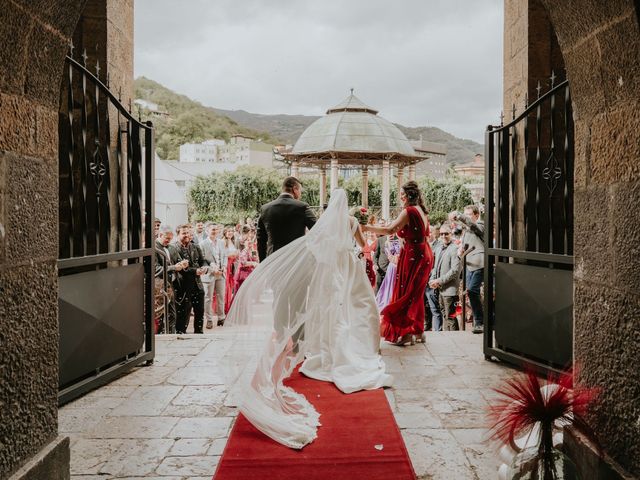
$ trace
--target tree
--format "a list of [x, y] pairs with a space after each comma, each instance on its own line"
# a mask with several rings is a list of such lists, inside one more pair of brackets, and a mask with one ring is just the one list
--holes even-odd
[[[454, 210], [460, 210], [465, 206], [473, 203], [471, 194], [465, 186], [465, 181], [455, 176], [439, 182], [428, 176], [423, 176], [416, 179], [423, 193], [425, 204], [429, 210], [429, 218], [432, 223], [440, 223], [446, 219], [448, 213]], [[361, 192], [362, 182], [362, 176], [355, 176], [348, 179], [344, 184], [348, 199], [350, 205], [363, 205]], [[382, 180], [380, 176], [369, 176], [368, 198], [370, 206], [378, 207], [382, 205]], [[390, 186], [390, 205], [397, 205], [397, 191], [395, 181]]]
[[[234, 224], [249, 216], [256, 216], [261, 206], [276, 198], [280, 193], [282, 182], [286, 174], [275, 170], [252, 166], [243, 166], [232, 172], [217, 173], [204, 177], [198, 177], [189, 194], [190, 204], [193, 220], [208, 220]], [[432, 223], [443, 222], [450, 211], [459, 210], [472, 202], [471, 194], [460, 179], [456, 178], [438, 182], [428, 176], [418, 178], [418, 182], [424, 195], [426, 206], [430, 209], [429, 217]], [[300, 176], [303, 183], [303, 193], [302, 200], [313, 206], [319, 206], [319, 175], [310, 174]], [[355, 176], [340, 182], [347, 194], [349, 205], [362, 205], [361, 194], [362, 176]], [[382, 202], [382, 185], [381, 178], [377, 176], [369, 176], [369, 205], [379, 207]], [[390, 191], [391, 205], [395, 205], [397, 193], [394, 183]]]
[[454, 210], [462, 210], [465, 206], [473, 203], [472, 197], [470, 192], [462, 181], [456, 178], [449, 179], [439, 182], [428, 176], [422, 176], [417, 180], [424, 197], [425, 203], [429, 211], [429, 217], [431, 224], [440, 223], [446, 220], [448, 213]]

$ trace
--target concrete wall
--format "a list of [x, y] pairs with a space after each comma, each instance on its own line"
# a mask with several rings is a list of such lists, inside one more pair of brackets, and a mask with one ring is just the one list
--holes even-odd
[[574, 317], [575, 327], [574, 354], [581, 382], [603, 389], [591, 420], [608, 454], [634, 475], [640, 476], [640, 315], [640, 256], [638, 252], [640, 241], [640, 33], [638, 22], [639, 4], [630, 0], [610, 0], [606, 2], [579, 0], [568, 2], [543, 0], [555, 29], [563, 54], [572, 91], [575, 127], [575, 228]]

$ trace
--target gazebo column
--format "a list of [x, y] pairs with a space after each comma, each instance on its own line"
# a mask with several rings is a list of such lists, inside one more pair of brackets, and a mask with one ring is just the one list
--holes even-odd
[[385, 221], [389, 221], [390, 219], [390, 164], [389, 160], [383, 160], [382, 165], [382, 216]]
[[402, 185], [404, 184], [404, 166], [403, 166], [399, 164], [397, 168], [397, 198], [396, 196], [397, 205], [395, 206], [400, 206], [400, 198], [399, 198]]
[[292, 161], [291, 164], [291, 176], [298, 178], [299, 172], [299, 162], [297, 161]]
[[338, 188], [338, 160], [336, 159], [332, 159], [331, 162], [331, 169], [330, 190], [332, 191]]
[[326, 178], [327, 177], [326, 172], [326, 166], [320, 166], [320, 185], [319, 192], [320, 202], [320, 207], [323, 207], [327, 202]]
[[366, 208], [368, 208], [368, 168], [369, 167], [365, 166], [362, 169], [362, 206]]
[[417, 165], [413, 164], [408, 167], [408, 180], [411, 181], [415, 181], [416, 177], [416, 166]]

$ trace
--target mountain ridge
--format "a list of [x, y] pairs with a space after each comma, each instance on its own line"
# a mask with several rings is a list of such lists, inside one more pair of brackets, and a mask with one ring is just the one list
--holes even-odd
[[[198, 142], [211, 138], [221, 138], [228, 140], [230, 136], [237, 133], [257, 137], [269, 143], [294, 144], [297, 139], [308, 126], [320, 117], [300, 114], [268, 114], [252, 113], [242, 109], [236, 110], [229, 110], [206, 106], [183, 95], [175, 92], [148, 78], [140, 77], [134, 81], [135, 98], [153, 102], [164, 108], [170, 114], [169, 118], [149, 117], [150, 112], [142, 112], [149, 118], [153, 119], [156, 126], [156, 143], [160, 157], [168, 159], [177, 159], [179, 143]], [[472, 161], [476, 153], [483, 153], [484, 146], [472, 140], [459, 138], [437, 127], [430, 126], [407, 127], [400, 124], [394, 124], [411, 140], [420, 140], [441, 143], [447, 146], [446, 162], [450, 164], [460, 164]]]

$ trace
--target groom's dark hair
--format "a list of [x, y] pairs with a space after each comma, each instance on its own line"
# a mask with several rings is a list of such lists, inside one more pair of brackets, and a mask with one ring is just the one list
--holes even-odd
[[284, 180], [282, 186], [282, 191], [290, 193], [292, 193], [294, 188], [297, 186], [302, 186], [302, 182], [295, 177], [291, 176], [284, 178]]

